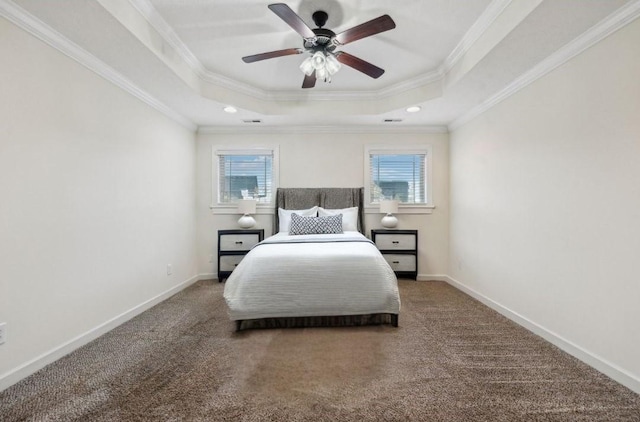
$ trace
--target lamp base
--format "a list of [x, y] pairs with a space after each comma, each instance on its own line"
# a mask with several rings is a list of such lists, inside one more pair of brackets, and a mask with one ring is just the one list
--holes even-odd
[[398, 221], [396, 217], [391, 214], [387, 214], [382, 218], [381, 223], [383, 227], [388, 228], [395, 228], [397, 225]]
[[254, 226], [255, 226], [256, 222], [254, 218], [248, 214], [244, 214], [243, 216], [239, 218], [238, 223], [239, 226], [244, 229], [248, 229]]

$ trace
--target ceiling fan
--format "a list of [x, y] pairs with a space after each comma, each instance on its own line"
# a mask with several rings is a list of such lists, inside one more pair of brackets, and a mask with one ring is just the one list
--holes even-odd
[[291, 48], [242, 57], [244, 63], [251, 63], [263, 60], [307, 52], [312, 55], [304, 60], [300, 66], [305, 75], [302, 88], [311, 88], [315, 86], [317, 78], [326, 82], [331, 82], [331, 76], [337, 72], [343, 64], [353, 68], [373, 78], [378, 78], [384, 73], [383, 69], [343, 51], [335, 51], [336, 47], [395, 28], [395, 23], [389, 15], [384, 15], [337, 34], [324, 27], [329, 15], [323, 11], [315, 11], [311, 17], [318, 28], [312, 29], [287, 5], [283, 3], [275, 3], [267, 6], [271, 10], [303, 37], [303, 48]]

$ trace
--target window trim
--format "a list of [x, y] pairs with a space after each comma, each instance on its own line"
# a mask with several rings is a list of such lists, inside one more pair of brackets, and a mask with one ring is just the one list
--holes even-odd
[[422, 154], [426, 155], [426, 182], [425, 186], [426, 190], [426, 204], [419, 205], [413, 204], [399, 204], [398, 214], [431, 214], [435, 206], [433, 200], [433, 150], [432, 145], [402, 145], [393, 147], [377, 145], [366, 145], [364, 149], [364, 190], [365, 199], [364, 210], [366, 214], [379, 214], [379, 207], [377, 203], [370, 202], [371, 195], [370, 158], [371, 154], [389, 155], [416, 154]]
[[237, 214], [237, 205], [229, 203], [220, 203], [218, 194], [219, 184], [218, 176], [219, 174], [219, 155], [272, 155], [272, 178], [271, 182], [272, 188], [272, 197], [270, 202], [257, 204], [256, 214], [274, 214], [275, 198], [276, 192], [279, 185], [279, 145], [274, 145], [270, 147], [263, 146], [238, 148], [237, 146], [225, 146], [221, 145], [212, 147], [211, 200], [209, 207], [213, 214]]

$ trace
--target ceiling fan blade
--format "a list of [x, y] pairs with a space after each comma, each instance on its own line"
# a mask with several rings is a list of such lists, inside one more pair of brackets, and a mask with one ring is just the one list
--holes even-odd
[[389, 30], [393, 29], [397, 26], [390, 16], [384, 15], [344, 31], [335, 36], [335, 40], [340, 44], [345, 44], [370, 36]]
[[281, 3], [277, 3], [268, 5], [269, 10], [270, 9], [290, 26], [299, 34], [304, 38], [307, 39], [311, 38], [315, 39], [316, 37], [315, 33], [307, 25], [287, 4]]
[[243, 57], [242, 60], [246, 63], [250, 63], [263, 60], [268, 59], [290, 55], [299, 54], [305, 50], [298, 48], [291, 48], [287, 49], [269, 52], [248, 56]]
[[316, 79], [315, 72], [314, 72], [310, 75], [305, 75], [304, 82], [303, 80], [302, 88], [312, 88], [314, 87], [316, 83]]
[[345, 52], [340, 52], [336, 53], [336, 57], [339, 62], [347, 66], [349, 66], [373, 78], [379, 78], [386, 71], [372, 64], [350, 54]]

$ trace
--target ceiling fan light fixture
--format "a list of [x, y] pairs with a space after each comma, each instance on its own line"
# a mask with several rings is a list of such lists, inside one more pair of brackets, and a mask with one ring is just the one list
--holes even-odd
[[326, 64], [325, 66], [330, 75], [334, 75], [336, 72], [340, 70], [341, 66], [340, 62], [337, 59], [333, 54], [329, 53], [328, 52], [326, 59]]
[[325, 67], [320, 68], [316, 69], [316, 79], [322, 80], [326, 82], [331, 82], [331, 78], [330, 74]]
[[305, 59], [300, 65], [300, 69], [305, 75], [310, 76], [315, 72], [315, 77], [317, 80], [321, 80], [325, 82], [331, 82], [331, 76], [335, 74], [341, 68], [341, 64], [331, 52], [320, 51], [316, 51], [312, 56]]
[[300, 68], [300, 69], [305, 75], [310, 76], [315, 70], [312, 57], [308, 57], [301, 63]]
[[317, 70], [325, 68], [326, 62], [326, 57], [324, 53], [320, 51], [318, 51], [313, 54], [312, 59], [312, 63], [317, 72]]

